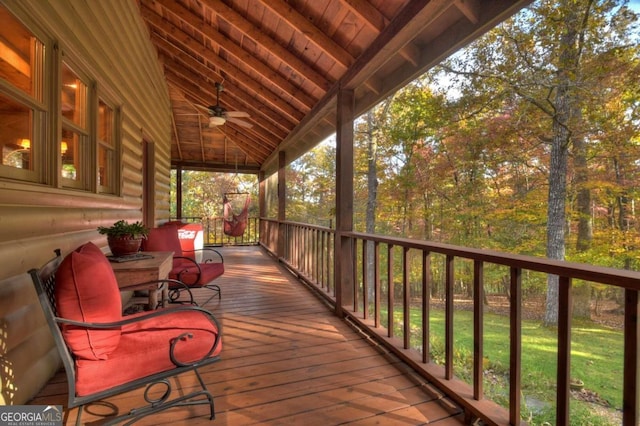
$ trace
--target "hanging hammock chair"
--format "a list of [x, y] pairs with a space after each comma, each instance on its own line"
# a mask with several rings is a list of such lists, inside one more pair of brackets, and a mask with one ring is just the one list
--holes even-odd
[[[223, 231], [225, 235], [233, 237], [239, 237], [243, 235], [247, 225], [248, 215], [248, 210], [250, 202], [250, 193], [225, 193], [223, 197], [223, 223], [224, 221]], [[246, 196], [244, 207], [240, 213], [236, 215], [233, 211], [232, 203], [228, 196], [240, 196], [242, 195]]]

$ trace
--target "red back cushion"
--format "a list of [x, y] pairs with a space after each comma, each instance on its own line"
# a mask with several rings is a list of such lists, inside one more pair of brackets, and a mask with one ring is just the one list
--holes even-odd
[[[173, 222], [159, 227], [150, 229], [150, 231], [146, 239], [143, 240], [142, 245], [142, 251], [154, 251], [173, 252], [175, 256], [182, 256], [182, 250], [178, 234], [178, 228]], [[181, 268], [185, 260], [178, 259], [174, 259], [173, 264], [173, 268]]]
[[[85, 322], [94, 322], [99, 323], [119, 321], [122, 317], [122, 305], [120, 293], [113, 270], [108, 260], [98, 247], [91, 243], [86, 243], [65, 257], [56, 274], [56, 283], [55, 292], [58, 315], [63, 318]], [[75, 326], [64, 325], [63, 334], [67, 344], [76, 357], [93, 360], [106, 359], [118, 346], [121, 334], [121, 329], [91, 330]]]
[[145, 240], [143, 240], [142, 247], [144, 251], [173, 251], [176, 256], [182, 255], [182, 251], [180, 241], [178, 235], [178, 227], [174, 224], [169, 224], [159, 227], [150, 229], [149, 234]]

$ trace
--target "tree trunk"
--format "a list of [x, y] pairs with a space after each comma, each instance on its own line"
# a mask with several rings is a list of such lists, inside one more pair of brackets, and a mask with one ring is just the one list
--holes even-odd
[[[578, 253], [590, 250], [593, 237], [591, 207], [591, 192], [588, 185], [589, 180], [588, 176], [586, 144], [583, 137], [574, 135], [572, 139], [575, 174], [574, 182], [577, 192], [577, 206], [578, 220], [576, 250]], [[578, 318], [591, 319], [591, 285], [587, 283], [574, 286], [573, 297], [573, 315]], [[576, 111], [577, 121], [580, 121], [580, 112]]]
[[[366, 211], [366, 232], [369, 234], [375, 234], [378, 180], [377, 179], [377, 144], [374, 129], [374, 119], [372, 111], [367, 113], [367, 146], [368, 156], [367, 185], [368, 193]], [[366, 265], [367, 281], [369, 285], [367, 289], [369, 300], [373, 301], [374, 295], [374, 264], [375, 260], [374, 245], [372, 241], [367, 241], [367, 254]]]
[[[555, 111], [552, 128], [553, 133], [550, 160], [547, 236], [547, 257], [551, 259], [564, 260], [565, 256], [565, 233], [567, 182], [568, 151], [571, 137], [570, 124], [575, 106], [574, 94], [571, 89], [575, 84], [576, 73], [579, 60], [578, 40], [579, 18], [574, 8], [567, 8], [567, 15], [564, 21], [565, 28], [558, 48], [560, 52], [558, 67], [558, 81], [555, 98]], [[546, 307], [544, 319], [544, 325], [549, 326], [558, 325], [558, 309], [559, 281], [558, 276], [548, 275], [548, 281]]]

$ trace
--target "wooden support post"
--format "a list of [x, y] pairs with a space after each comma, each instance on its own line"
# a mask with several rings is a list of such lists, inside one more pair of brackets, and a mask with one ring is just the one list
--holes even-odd
[[278, 154], [278, 176], [277, 174], [278, 182], [277, 186], [278, 200], [278, 230], [277, 253], [278, 258], [284, 258], [285, 254], [285, 245], [286, 225], [283, 223], [286, 219], [286, 155], [284, 151], [280, 151]]
[[269, 242], [265, 240], [266, 230], [265, 223], [259, 219], [266, 217], [266, 185], [265, 172], [261, 170], [258, 174], [259, 189], [258, 200], [258, 204], [259, 210], [258, 214], [259, 222], [259, 242], [267, 246]]
[[343, 316], [343, 306], [352, 305], [354, 300], [353, 269], [353, 240], [343, 235], [353, 230], [353, 151], [354, 91], [341, 89], [338, 93], [337, 100], [337, 126], [336, 169], [336, 227], [334, 267], [336, 294], [336, 313], [339, 317]]

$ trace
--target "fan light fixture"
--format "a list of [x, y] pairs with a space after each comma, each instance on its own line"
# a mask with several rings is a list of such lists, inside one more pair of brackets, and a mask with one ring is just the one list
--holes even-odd
[[216, 125], [221, 125], [225, 124], [225, 120], [226, 121], [224, 117], [212, 116], [209, 119], [209, 125], [212, 126]]

